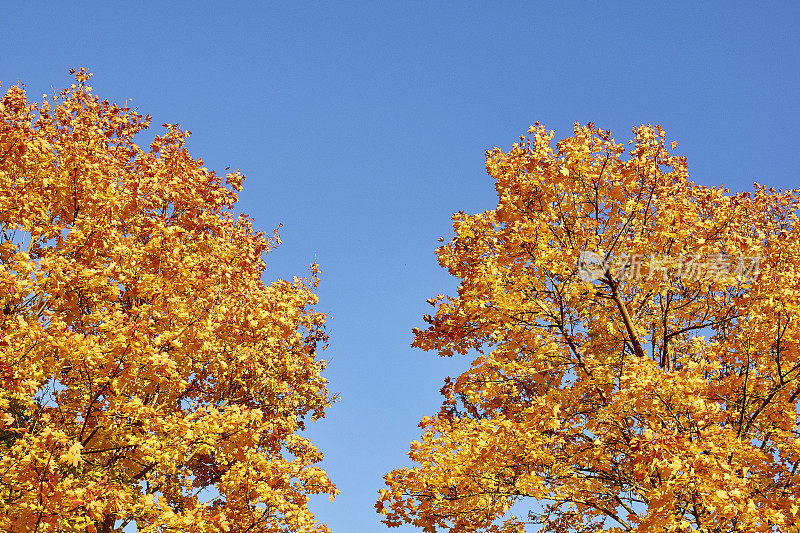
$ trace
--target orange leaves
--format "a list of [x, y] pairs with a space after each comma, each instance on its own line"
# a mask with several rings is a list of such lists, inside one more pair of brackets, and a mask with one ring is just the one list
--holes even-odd
[[76, 71], [77, 85], [58, 93], [38, 107], [27, 104], [23, 90], [11, 87], [0, 105], [0, 375], [0, 529], [29, 531], [36, 523], [50, 531], [106, 531], [108, 525], [135, 523], [137, 530], [326, 531], [306, 508], [309, 493], [337, 494], [336, 487], [316, 465], [322, 457], [307, 440], [297, 437], [307, 418], [321, 418], [332, 401], [319, 357], [327, 339], [323, 315], [314, 310], [319, 267], [313, 264], [310, 277], [264, 284], [264, 256], [276, 243], [253, 229], [252, 220], [231, 213], [244, 177], [237, 171], [222, 179], [188, 154], [184, 142], [189, 133], [172, 124], [145, 151], [132, 140], [151, 121], [128, 108], [100, 101], [86, 84], [88, 72]]
[[754, 192], [729, 196], [725, 189], [699, 187], [688, 180], [686, 160], [669, 152], [665, 133], [659, 127], [637, 126], [628, 152], [606, 132], [591, 125], [575, 127], [574, 134], [551, 147], [553, 135], [538, 124], [506, 154], [498, 149], [487, 152], [486, 167], [496, 184], [498, 208], [477, 215], [455, 214], [453, 240], [437, 249], [440, 264], [461, 280], [457, 295], [428, 300], [436, 312], [425, 318], [427, 329], [415, 331], [414, 346], [446, 355], [480, 351], [468, 370], [441, 389], [445, 397], [439, 416], [424, 419], [422, 441], [412, 443], [410, 455], [416, 466], [388, 473], [378, 506], [387, 525], [411, 524], [455, 532], [516, 530], [520, 521], [505, 514], [512, 504], [527, 501], [532, 520], [546, 531], [684, 531], [695, 530], [797, 531], [800, 448], [798, 413], [800, 398], [800, 243], [797, 223], [800, 191], [774, 191], [757, 185]]

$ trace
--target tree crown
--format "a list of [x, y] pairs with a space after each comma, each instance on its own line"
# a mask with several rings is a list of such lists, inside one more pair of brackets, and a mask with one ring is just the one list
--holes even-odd
[[0, 102], [0, 238], [0, 412], [0, 524], [5, 531], [120, 531], [130, 522], [140, 531], [324, 531], [306, 507], [309, 493], [336, 494], [336, 488], [316, 464], [322, 457], [311, 442], [298, 434], [306, 420], [322, 417], [331, 400], [318, 351], [325, 346], [324, 316], [315, 310], [318, 267], [312, 264], [311, 277], [264, 284], [265, 256], [280, 240], [255, 230], [251, 218], [233, 212], [244, 177], [238, 171], [219, 176], [189, 154], [184, 143], [189, 133], [172, 124], [144, 150], [133, 140], [152, 120], [127, 107], [100, 100], [87, 84], [89, 75], [84, 69], [74, 72], [77, 83], [36, 105], [28, 102], [23, 87], [10, 87]]
[[[455, 380], [446, 379], [442, 411], [421, 421], [422, 439], [411, 444], [410, 457], [417, 465], [388, 473], [377, 507], [387, 525], [414, 524], [425, 530], [518, 532], [535, 523], [544, 531], [798, 531], [800, 352], [800, 229], [797, 224], [800, 190], [778, 191], [757, 184], [753, 193], [728, 194], [726, 189], [701, 186], [689, 181], [686, 159], [671, 153], [661, 127], [639, 126], [626, 147], [592, 124], [576, 126], [573, 135], [552, 145], [554, 133], [537, 124], [507, 154], [496, 148], [486, 153], [486, 169], [496, 183], [498, 207], [476, 215], [454, 214], [454, 238], [437, 250], [440, 264], [461, 281], [456, 295], [431, 298], [436, 313], [424, 317], [429, 327], [415, 331], [414, 346], [446, 355], [478, 352], [470, 368]], [[508, 515], [512, 507], [530, 502], [529, 518]]]

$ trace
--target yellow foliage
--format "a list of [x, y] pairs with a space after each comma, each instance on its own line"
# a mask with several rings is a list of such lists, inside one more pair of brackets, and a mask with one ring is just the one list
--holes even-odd
[[22, 87], [10, 87], [0, 102], [0, 451], [0, 528], [4, 531], [119, 531], [133, 523], [139, 532], [171, 531], [325, 532], [307, 509], [308, 494], [336, 495], [336, 487], [315, 464], [322, 456], [309, 441], [297, 435], [306, 420], [322, 417], [331, 400], [317, 349], [325, 346], [324, 316], [314, 310], [317, 265], [309, 278], [263, 283], [264, 257], [277, 242], [254, 230], [249, 217], [232, 215], [243, 178], [239, 171], [221, 177], [207, 169], [184, 148], [188, 133], [171, 124], [145, 151], [132, 140], [151, 123], [130, 108], [99, 100], [86, 84], [89, 75], [83, 69], [75, 73], [77, 83], [38, 104], [29, 103]]
[[[551, 147], [553, 135], [538, 124], [506, 154], [496, 148], [486, 153], [486, 166], [498, 193], [497, 209], [474, 215], [454, 214], [455, 237], [438, 249], [439, 262], [461, 281], [457, 295], [428, 300], [437, 312], [424, 318], [429, 327], [415, 331], [414, 346], [446, 355], [480, 352], [469, 369], [442, 389], [445, 399], [438, 416], [424, 418], [422, 440], [412, 443], [410, 455], [416, 466], [387, 473], [377, 506], [387, 525], [413, 524], [426, 531], [475, 532], [521, 531], [525, 523], [540, 524], [534, 531], [573, 532], [798, 531], [800, 440], [798, 405], [800, 398], [800, 229], [797, 214], [800, 191], [776, 191], [756, 184], [755, 192], [729, 195], [726, 190], [698, 186], [689, 180], [685, 158], [670, 153], [660, 127], [634, 127], [634, 138], [625, 146], [594, 125], [575, 126], [574, 134]], [[512, 512], [527, 504], [530, 516], [514, 517]]]

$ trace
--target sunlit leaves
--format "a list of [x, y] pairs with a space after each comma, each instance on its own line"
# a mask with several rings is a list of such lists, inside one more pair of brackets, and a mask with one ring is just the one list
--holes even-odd
[[76, 71], [76, 84], [36, 104], [29, 103], [22, 87], [11, 87], [0, 102], [0, 486], [0, 529], [7, 531], [119, 531], [134, 522], [138, 531], [326, 531], [306, 509], [309, 494], [336, 494], [336, 488], [316, 464], [322, 458], [311, 442], [297, 435], [306, 420], [322, 417], [331, 401], [319, 353], [325, 346], [324, 316], [315, 311], [318, 267], [312, 266], [310, 278], [263, 283], [264, 257], [278, 241], [254, 230], [252, 220], [232, 212], [244, 177], [237, 171], [221, 178], [188, 153], [184, 142], [189, 133], [172, 124], [145, 151], [132, 141], [151, 121], [127, 107], [100, 101], [86, 84], [88, 73]]
[[[448, 355], [478, 352], [469, 370], [444, 386], [442, 411], [422, 421], [422, 440], [412, 443], [410, 455], [416, 466], [388, 473], [377, 507], [387, 525], [413, 524], [427, 531], [684, 531], [797, 531], [800, 452], [797, 405], [800, 398], [800, 230], [797, 226], [799, 191], [780, 192], [757, 185], [752, 193], [729, 194], [725, 189], [701, 187], [689, 181], [686, 160], [671, 153], [661, 128], [635, 127], [633, 139], [624, 145], [593, 125], [576, 126], [573, 135], [553, 145], [553, 134], [537, 124], [509, 152], [487, 151], [486, 167], [496, 184], [498, 207], [472, 216], [460, 212], [453, 216], [454, 238], [438, 249], [439, 263], [460, 280], [458, 294], [429, 300], [436, 312], [424, 318], [429, 327], [415, 331], [414, 346]], [[582, 272], [585, 257], [598, 258], [600, 270]]]

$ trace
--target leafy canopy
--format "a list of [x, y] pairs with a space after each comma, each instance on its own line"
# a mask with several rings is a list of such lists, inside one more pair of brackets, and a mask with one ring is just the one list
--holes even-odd
[[221, 178], [189, 155], [184, 144], [188, 133], [171, 124], [146, 150], [134, 144], [134, 136], [147, 128], [151, 120], [126, 107], [99, 100], [87, 85], [88, 73], [75, 72], [76, 83], [38, 105], [29, 103], [22, 87], [10, 87], [0, 102], [0, 464], [0, 528], [4, 531], [120, 531], [131, 522], [139, 532], [170, 531], [325, 532], [306, 507], [309, 493], [336, 494], [336, 488], [316, 464], [322, 456], [299, 432], [306, 418], [320, 418], [331, 401], [316, 349], [325, 345], [324, 317], [314, 310], [317, 266], [309, 279], [263, 283], [264, 255], [279, 241], [254, 230], [249, 217], [232, 215], [243, 178], [238, 171]]
[[[797, 214], [800, 191], [779, 192], [756, 184], [754, 192], [729, 195], [726, 189], [702, 187], [688, 180], [686, 159], [672, 154], [660, 127], [636, 127], [628, 148], [594, 125], [576, 126], [573, 135], [552, 146], [553, 134], [537, 124], [506, 154], [496, 148], [487, 153], [486, 168], [496, 183], [498, 207], [480, 214], [454, 214], [455, 237], [437, 250], [440, 264], [461, 281], [457, 295], [432, 298], [435, 314], [425, 318], [427, 329], [415, 331], [414, 346], [444, 355], [478, 353], [467, 371], [443, 387], [444, 403], [438, 415], [422, 419], [423, 437], [410, 445], [414, 466], [387, 473], [377, 506], [389, 526], [409, 523], [428, 531], [472, 532], [569, 531], [581, 532], [800, 531], [800, 433], [797, 426], [800, 391], [800, 229]], [[519, 508], [530, 509], [528, 516], [512, 516]]]

